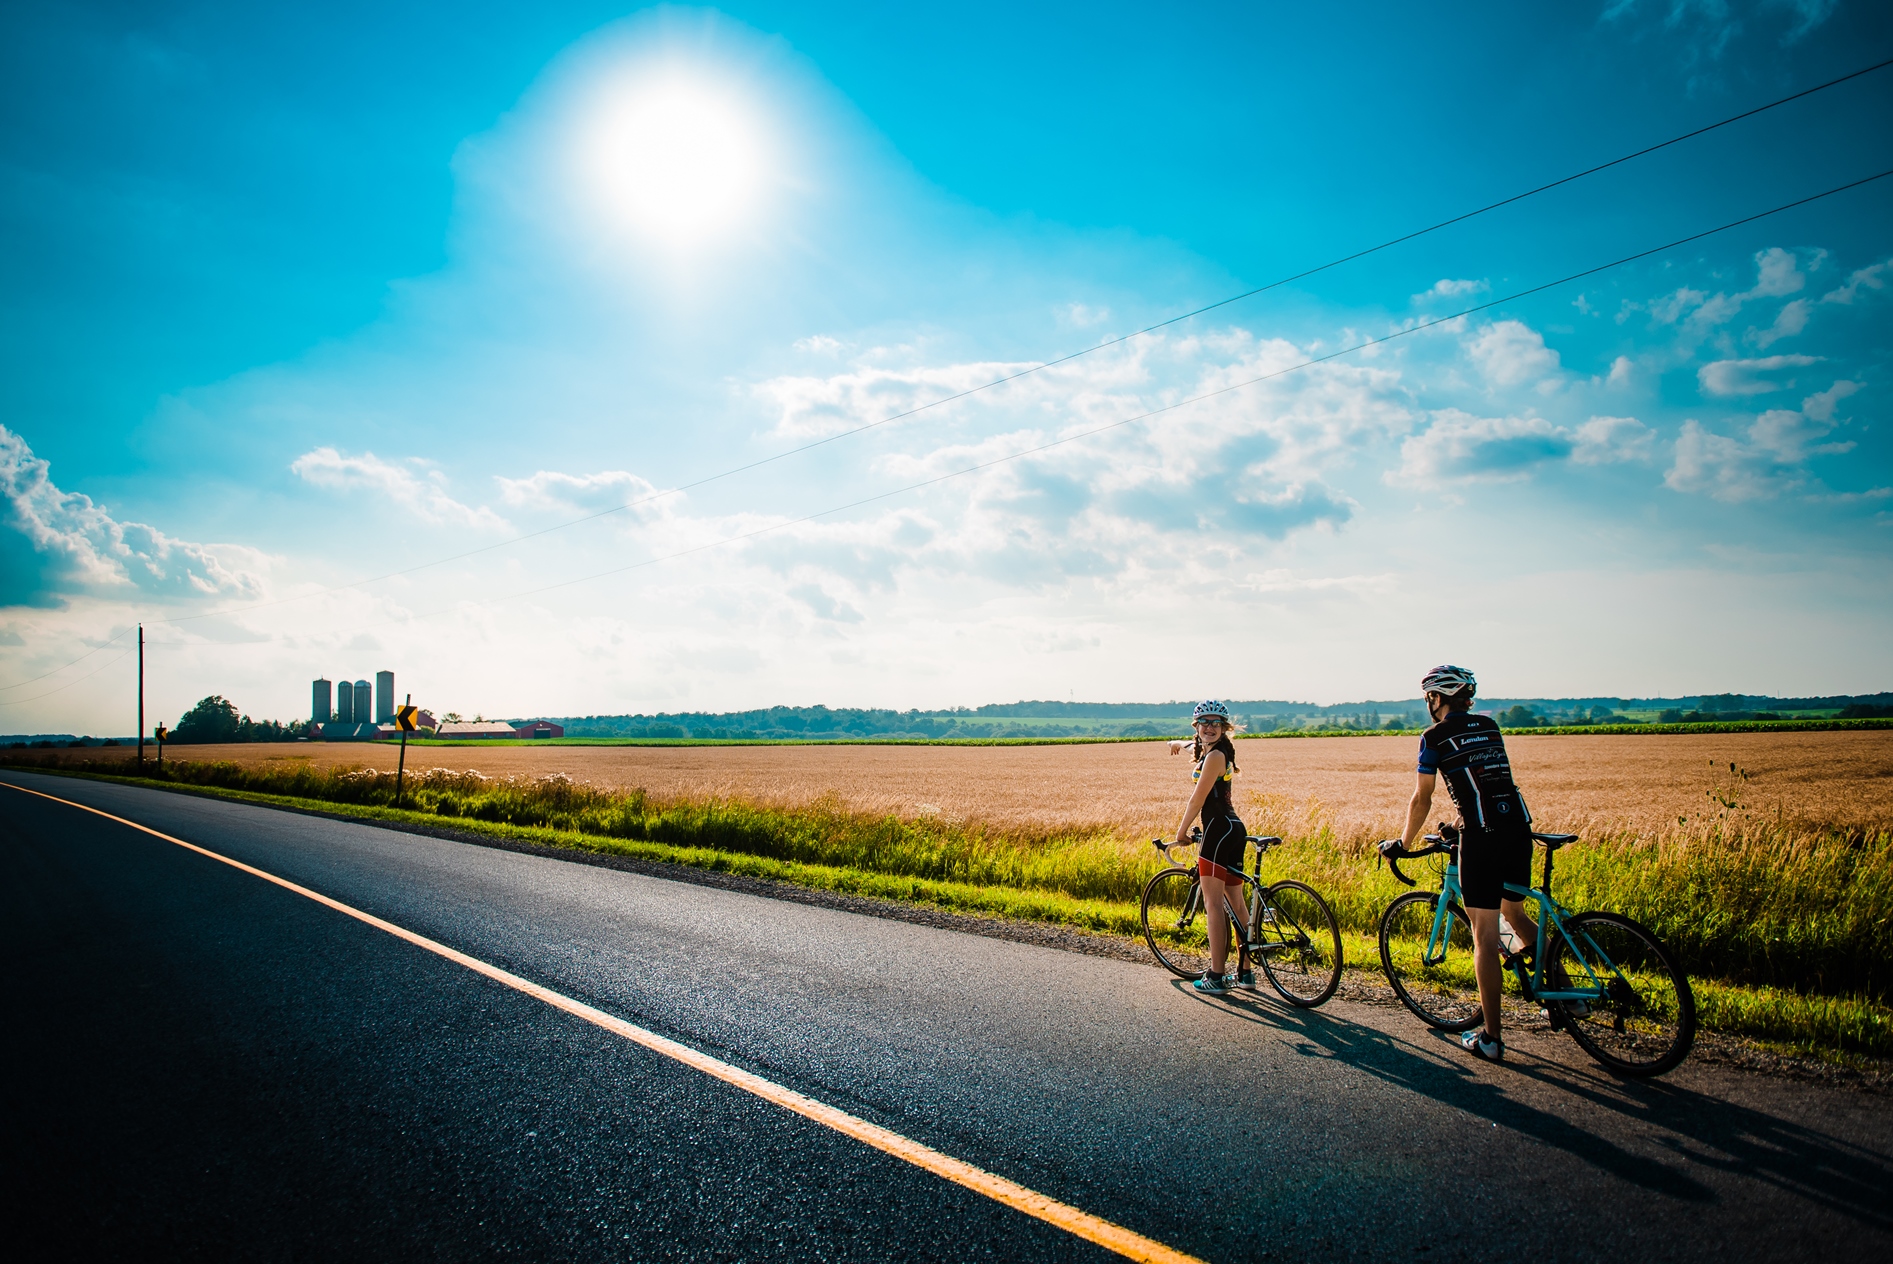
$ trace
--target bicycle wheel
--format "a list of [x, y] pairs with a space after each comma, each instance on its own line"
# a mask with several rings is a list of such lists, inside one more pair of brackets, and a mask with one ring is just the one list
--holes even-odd
[[1148, 883], [1143, 894], [1141, 916], [1145, 938], [1157, 960], [1178, 977], [1191, 980], [1201, 978], [1210, 966], [1206, 919], [1196, 872], [1192, 869], [1172, 868], [1159, 871]]
[[1340, 939], [1337, 921], [1324, 899], [1308, 885], [1293, 880], [1280, 882], [1263, 892], [1252, 950], [1276, 990], [1292, 1005], [1309, 1009], [1321, 1004], [1334, 994], [1340, 980], [1342, 964]]
[[1593, 912], [1571, 917], [1565, 924], [1566, 935], [1553, 937], [1550, 970], [1561, 970], [1571, 991], [1602, 984], [1605, 995], [1593, 1001], [1552, 1003], [1555, 1016], [1586, 1052], [1610, 1070], [1626, 1076], [1644, 1077], [1662, 1074], [1680, 1063], [1692, 1047], [1696, 1024], [1695, 1001], [1687, 978], [1655, 935], [1630, 918], [1611, 913]]
[[1474, 971], [1472, 938], [1468, 921], [1459, 906], [1450, 906], [1441, 944], [1435, 946], [1433, 961], [1426, 960], [1440, 894], [1416, 891], [1400, 897], [1387, 908], [1379, 927], [1379, 947], [1383, 967], [1396, 995], [1420, 1020], [1441, 1031], [1462, 1032], [1480, 1024], [1484, 1018]]

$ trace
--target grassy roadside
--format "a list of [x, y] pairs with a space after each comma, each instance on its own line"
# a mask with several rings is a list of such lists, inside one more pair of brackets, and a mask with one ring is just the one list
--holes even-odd
[[[959, 856], [954, 867], [980, 880], [963, 880], [888, 869], [927, 867], [929, 847], [944, 853], [967, 839], [907, 835], [913, 823], [865, 821], [829, 811], [798, 820], [795, 814], [735, 805], [620, 805], [619, 812], [645, 812], [639, 832], [673, 837], [627, 837], [601, 831], [596, 818], [577, 828], [584, 813], [554, 813], [552, 825], [490, 819], [478, 806], [458, 801], [450, 814], [439, 809], [452, 799], [438, 795], [429, 810], [370, 802], [348, 802], [329, 795], [282, 793], [215, 784], [190, 784], [90, 770], [43, 768], [46, 772], [169, 789], [243, 803], [430, 829], [444, 827], [501, 840], [665, 863], [841, 893], [1133, 937], [1141, 935], [1135, 894], [1146, 866], [1129, 866], [1118, 856], [1111, 875], [1092, 872], [1106, 858], [1097, 839], [1051, 833], [1021, 850], [1015, 840], [971, 839], [975, 857]], [[1851, 1055], [1893, 1056], [1893, 1009], [1865, 993], [1823, 994], [1764, 983], [1732, 981], [1692, 972], [1703, 1030], [1757, 1041], [1832, 1061]], [[1392, 879], [1363, 877], [1360, 863], [1311, 838], [1300, 856], [1285, 848], [1280, 870], [1311, 880], [1333, 903], [1344, 924], [1344, 955], [1354, 968], [1377, 972], [1377, 949], [1369, 930], [1377, 918], [1380, 887]], [[796, 856], [795, 836], [810, 832], [841, 835], [839, 853], [855, 863], [832, 863]], [[1649, 881], [1651, 870], [1611, 866], [1605, 887]], [[792, 854], [763, 854], [755, 831], [773, 832], [772, 849]], [[1691, 869], [1680, 875], [1700, 897], [1704, 875]], [[1070, 888], [1095, 887], [1108, 875], [1101, 895], [1077, 895]], [[1020, 850], [1041, 853], [1037, 865], [1020, 861]], [[723, 839], [738, 846], [688, 841], [691, 836]], [[1611, 861], [1607, 846], [1597, 854], [1600, 865]], [[363, 774], [357, 784], [377, 784], [374, 774]], [[815, 854], [833, 857], [838, 849], [830, 845]], [[1346, 861], [1350, 873], [1332, 867]]]

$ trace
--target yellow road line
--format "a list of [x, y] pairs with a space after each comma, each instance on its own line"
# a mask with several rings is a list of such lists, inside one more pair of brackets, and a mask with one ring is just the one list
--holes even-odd
[[1200, 1260], [1129, 1230], [641, 1027], [322, 894], [239, 861], [102, 810], [0, 780], [0, 785], [103, 817], [248, 873], [390, 934], [620, 1036], [955, 1183], [1128, 1258], [1158, 1264], [1203, 1264]]

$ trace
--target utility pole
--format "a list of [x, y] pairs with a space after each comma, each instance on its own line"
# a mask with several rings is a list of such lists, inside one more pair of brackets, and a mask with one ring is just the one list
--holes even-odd
[[143, 772], [144, 724], [144, 641], [141, 623], [138, 627], [138, 715], [136, 732], [138, 736], [137, 760], [139, 774]]

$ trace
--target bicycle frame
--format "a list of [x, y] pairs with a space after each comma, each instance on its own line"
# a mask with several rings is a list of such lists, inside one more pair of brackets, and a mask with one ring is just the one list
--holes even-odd
[[[1256, 936], [1265, 911], [1272, 911], [1275, 907], [1266, 900], [1267, 888], [1260, 877], [1261, 859], [1268, 849], [1283, 842], [1279, 837], [1248, 836], [1246, 842], [1255, 844], [1254, 872], [1236, 871], [1247, 893], [1247, 942], [1232, 939], [1232, 944], [1244, 954], [1268, 955], [1296, 945], [1285, 943], [1260, 943]], [[1180, 933], [1200, 912], [1205, 912], [1200, 876], [1192, 878], [1190, 897], [1174, 924]], [[1169, 851], [1176, 843], [1160, 844], [1158, 849], [1173, 864], [1183, 867]], [[1232, 924], [1240, 921], [1225, 900], [1225, 912]], [[1296, 925], [1302, 941], [1307, 941], [1307, 933]]]
[[[1538, 933], [1534, 951], [1534, 970], [1528, 978], [1521, 969], [1518, 976], [1528, 1000], [1545, 1001], [1599, 1001], [1609, 992], [1609, 984], [1592, 961], [1601, 960], [1606, 976], [1629, 984], [1623, 973], [1587, 933], [1574, 938], [1565, 924], [1568, 911], [1550, 895], [1554, 851], [1546, 850], [1543, 886], [1532, 888], [1507, 883], [1503, 888], [1509, 897], [1536, 902]], [[1464, 908], [1458, 868], [1459, 844], [1452, 843], [1423, 961], [1428, 967], [1443, 964], [1452, 908]], [[1570, 947], [1573, 960], [1594, 986], [1547, 991], [1544, 985], [1552, 929]], [[1427, 842], [1443, 842], [1438, 836], [1427, 836]], [[1586, 957], [1586, 946], [1594, 957]]]

